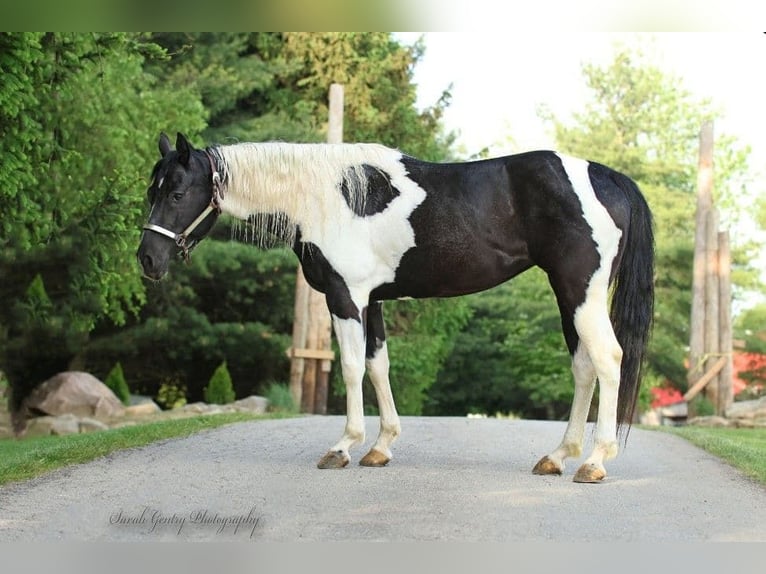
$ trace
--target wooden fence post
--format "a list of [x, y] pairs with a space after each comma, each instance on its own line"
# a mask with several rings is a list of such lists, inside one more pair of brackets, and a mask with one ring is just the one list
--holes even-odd
[[[327, 143], [332, 144], [339, 144], [343, 142], [344, 87], [340, 84], [334, 83], [330, 85], [328, 100], [328, 120]], [[323, 295], [320, 300], [312, 299], [310, 306], [312, 318], [316, 318], [317, 322], [316, 331], [318, 349], [331, 351], [332, 329], [331, 320]], [[315, 366], [314, 412], [318, 414], [327, 414], [327, 400], [329, 392], [329, 376], [331, 368], [331, 362], [327, 359], [317, 359]]]
[[705, 374], [701, 362], [705, 353], [705, 307], [706, 231], [707, 213], [712, 207], [712, 189], [713, 177], [712, 166], [713, 144], [713, 122], [706, 122], [702, 127], [700, 132], [697, 189], [696, 223], [693, 271], [692, 304], [690, 322], [690, 342], [689, 369], [687, 379], [690, 388]]
[[[704, 323], [704, 337], [705, 341], [703, 366], [702, 373], [706, 373], [715, 363], [718, 359], [721, 351], [719, 347], [719, 297], [718, 266], [718, 211], [714, 208], [707, 210], [707, 216], [705, 224], [706, 234], [705, 245], [706, 257]], [[718, 386], [717, 377], [705, 388], [705, 396], [715, 408], [716, 413], [718, 413]]]
[[719, 350], [727, 360], [719, 375], [719, 388], [717, 414], [724, 417], [733, 401], [733, 343], [731, 297], [731, 264], [729, 231], [723, 231], [719, 233], [718, 240], [719, 251], [718, 256], [719, 278]]
[[[299, 265], [296, 278], [296, 283], [292, 348], [287, 352], [291, 359], [290, 390], [295, 404], [300, 406], [300, 411], [308, 413], [326, 414], [329, 378], [333, 356], [331, 349], [331, 338], [332, 326], [324, 295], [311, 288], [306, 281]], [[341, 143], [343, 139], [343, 85], [331, 84], [329, 95], [328, 143]]]

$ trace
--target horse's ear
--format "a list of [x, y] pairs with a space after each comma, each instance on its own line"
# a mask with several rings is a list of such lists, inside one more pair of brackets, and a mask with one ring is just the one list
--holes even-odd
[[169, 139], [167, 135], [163, 132], [161, 132], [159, 140], [159, 150], [162, 157], [163, 157], [172, 150], [171, 144]]
[[176, 142], [176, 149], [179, 155], [179, 162], [184, 166], [188, 167], [190, 158], [190, 155], [193, 148], [184, 135], [180, 132], [178, 132]]

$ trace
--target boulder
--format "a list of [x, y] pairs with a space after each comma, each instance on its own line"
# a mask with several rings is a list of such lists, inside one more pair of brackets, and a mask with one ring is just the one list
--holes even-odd
[[766, 396], [753, 400], [735, 402], [727, 409], [726, 414], [727, 418], [732, 419], [739, 419], [750, 420], [766, 418]]
[[68, 414], [84, 417], [106, 418], [124, 415], [124, 406], [114, 393], [103, 383], [89, 373], [75, 371], [61, 372], [36, 387], [24, 401], [27, 413], [40, 413], [54, 416]]
[[153, 401], [150, 400], [136, 404], [133, 404], [125, 408], [125, 416], [145, 416], [160, 413], [162, 409]]
[[101, 431], [109, 429], [109, 426], [103, 422], [95, 419], [89, 418], [83, 418], [78, 420], [79, 432], [81, 433]]
[[263, 414], [267, 412], [269, 401], [265, 397], [254, 395], [233, 402], [232, 404], [237, 412], [251, 412], [257, 414]]

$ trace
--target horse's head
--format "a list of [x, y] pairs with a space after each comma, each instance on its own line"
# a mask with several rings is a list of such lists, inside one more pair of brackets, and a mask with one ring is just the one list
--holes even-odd
[[212, 228], [220, 211], [220, 202], [222, 198], [222, 185], [215, 159], [208, 150], [194, 149], [181, 132], [177, 134], [176, 149], [172, 149], [169, 138], [163, 133], [159, 140], [160, 160], [155, 164], [148, 193], [151, 210], [141, 240], [137, 255], [145, 276], [154, 280], [160, 279], [167, 272], [171, 256], [180, 252], [187, 259], [191, 248], [202, 239]]

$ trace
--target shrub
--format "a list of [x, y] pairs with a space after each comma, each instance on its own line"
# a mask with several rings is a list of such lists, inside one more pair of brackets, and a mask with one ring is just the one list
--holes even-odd
[[208, 385], [204, 389], [204, 398], [206, 403], [213, 404], [227, 404], [233, 402], [235, 398], [235, 392], [233, 386], [231, 377], [228, 370], [226, 361], [223, 361], [216, 369], [213, 374]]
[[185, 384], [181, 383], [179, 376], [167, 376], [161, 384], [157, 393], [156, 402], [166, 409], [170, 409], [179, 408], [185, 405], [187, 401], [187, 388]]
[[104, 382], [104, 383], [121, 401], [126, 406], [130, 404], [130, 391], [125, 379], [121, 363], [118, 361], [108, 374]]
[[295, 403], [289, 388], [287, 385], [273, 382], [266, 388], [265, 396], [269, 402], [269, 411], [294, 414], [298, 412], [298, 407]]

